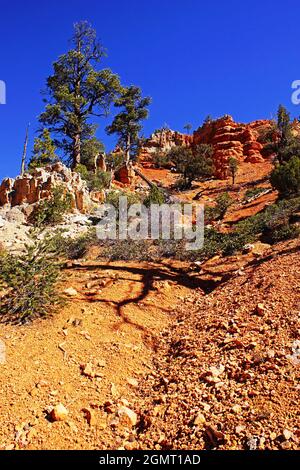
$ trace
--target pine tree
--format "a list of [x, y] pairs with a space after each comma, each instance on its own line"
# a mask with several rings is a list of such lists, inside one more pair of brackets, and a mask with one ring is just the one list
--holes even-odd
[[277, 161], [281, 164], [290, 160], [294, 156], [300, 156], [300, 140], [298, 136], [294, 136], [292, 130], [292, 124], [290, 120], [290, 115], [284, 106], [280, 105], [278, 109], [277, 116], [277, 126], [278, 138], [273, 147], [274, 152], [277, 154]]
[[142, 128], [141, 121], [148, 117], [148, 111], [147, 107], [150, 105], [151, 99], [148, 97], [143, 98], [139, 87], [133, 86], [122, 89], [121, 96], [115, 101], [115, 107], [121, 108], [121, 112], [116, 115], [111, 125], [110, 125], [105, 129], [109, 135], [113, 134], [117, 134], [119, 138], [118, 143], [125, 152], [126, 154], [126, 162], [128, 163], [130, 159], [136, 152], [139, 140], [139, 134]]
[[184, 128], [187, 132], [189, 135], [192, 129], [192, 125], [190, 123], [186, 123], [188, 124], [185, 124]]
[[55, 153], [56, 147], [51, 137], [49, 130], [45, 128], [42, 133], [41, 136], [36, 138], [34, 144], [33, 153], [30, 161], [28, 166], [30, 170], [31, 169], [44, 166], [48, 164], [53, 163], [59, 159]]
[[103, 69], [99, 71], [95, 68], [106, 54], [103, 47], [97, 40], [95, 30], [86, 22], [81, 22], [74, 25], [74, 34], [72, 40], [72, 49], [60, 56], [54, 64], [54, 72], [47, 80], [47, 89], [46, 108], [40, 117], [40, 122], [56, 135], [55, 144], [69, 156], [73, 168], [81, 162], [81, 148], [84, 141], [94, 137], [97, 126], [89, 121], [93, 117], [104, 117], [108, 115], [111, 106], [121, 88], [118, 76], [114, 74], [108, 69]]

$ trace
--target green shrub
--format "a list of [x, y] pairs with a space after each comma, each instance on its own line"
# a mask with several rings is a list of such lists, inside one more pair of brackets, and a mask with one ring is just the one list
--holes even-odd
[[278, 190], [281, 197], [289, 197], [300, 193], [300, 157], [292, 157], [290, 160], [279, 165], [272, 171], [270, 179], [271, 183], [274, 188]]
[[81, 178], [87, 181], [89, 177], [89, 171], [85, 165], [81, 164], [77, 164], [75, 168], [75, 171], [80, 174]]
[[26, 246], [25, 253], [19, 256], [5, 255], [0, 256], [0, 287], [6, 292], [5, 296], [1, 298], [1, 313], [10, 316], [11, 320], [24, 321], [40, 316], [45, 316], [52, 312], [56, 307], [62, 303], [62, 298], [57, 292], [57, 285], [60, 274], [60, 265], [57, 259], [57, 253], [54, 252], [50, 242], [50, 236], [40, 240], [33, 236], [32, 242]]
[[37, 227], [45, 226], [50, 225], [54, 225], [62, 222], [65, 214], [71, 211], [72, 207], [72, 197], [70, 193], [66, 192], [63, 187], [58, 186], [53, 189], [50, 199], [42, 199], [33, 214], [32, 219], [33, 224]]
[[261, 187], [257, 187], [252, 189], [247, 190], [244, 196], [244, 200], [246, 201], [252, 198], [253, 197], [257, 196], [262, 193], [267, 189], [262, 187]]
[[141, 197], [138, 193], [132, 192], [118, 191], [112, 190], [107, 193], [105, 203], [113, 205], [117, 210], [119, 207], [119, 198], [122, 197], [126, 197], [128, 206], [129, 207], [134, 204], [139, 203], [141, 203]]
[[53, 251], [57, 252], [59, 256], [63, 258], [70, 259], [76, 259], [83, 258], [87, 254], [89, 246], [96, 244], [98, 241], [95, 228], [91, 228], [88, 232], [80, 235], [75, 238], [72, 238], [64, 236], [64, 231], [58, 229], [53, 235], [49, 241], [50, 247]]
[[167, 153], [159, 150], [155, 152], [153, 156], [153, 161], [155, 164], [157, 168], [165, 168], [170, 167], [170, 159]]
[[104, 189], [108, 189], [110, 187], [111, 181], [111, 173], [109, 172], [98, 171], [96, 174], [92, 173], [90, 174], [87, 182], [89, 190], [95, 190], [100, 191]]
[[146, 207], [150, 207], [151, 204], [156, 204], [160, 205], [164, 204], [166, 200], [164, 192], [159, 188], [156, 186], [152, 186], [152, 187], [149, 192], [149, 193], [144, 200], [143, 203]]
[[97, 171], [96, 173], [93, 171], [89, 171], [85, 165], [79, 164], [76, 167], [75, 171], [80, 174], [80, 175], [86, 182], [89, 190], [96, 190], [100, 191], [104, 189], [108, 189], [111, 183], [111, 173], [109, 172]]
[[223, 219], [229, 207], [233, 204], [233, 200], [227, 192], [226, 192], [219, 195], [216, 200], [216, 205], [213, 207], [205, 207], [205, 220], [209, 222], [210, 221], [214, 221]]

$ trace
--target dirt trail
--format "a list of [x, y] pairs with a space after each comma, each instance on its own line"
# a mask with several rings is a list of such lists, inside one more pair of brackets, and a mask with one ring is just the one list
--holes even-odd
[[[152, 362], [159, 332], [172, 321], [172, 312], [183, 297], [190, 293], [188, 281], [178, 266], [120, 263], [103, 264], [99, 263], [89, 263], [66, 271], [66, 281], [62, 289], [73, 287], [78, 292], [61, 311], [51, 318], [36, 321], [30, 325], [24, 326], [0, 325], [0, 337], [6, 345], [6, 363], [1, 365], [0, 386], [1, 405], [0, 412], [0, 449], [74, 449], [119, 448], [129, 432], [111, 424], [114, 414], [104, 412], [104, 403], [110, 401], [112, 408], [124, 398], [129, 408], [136, 409], [136, 391], [138, 382], [152, 370]], [[47, 418], [47, 411], [61, 402], [70, 412], [65, 422], [50, 422]], [[83, 371], [87, 364], [92, 376], [84, 375]], [[88, 424], [89, 412], [93, 415], [93, 423]]]

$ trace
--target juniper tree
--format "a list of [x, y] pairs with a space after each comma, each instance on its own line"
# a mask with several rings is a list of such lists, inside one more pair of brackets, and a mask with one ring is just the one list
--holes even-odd
[[211, 145], [205, 144], [201, 144], [192, 149], [185, 146], [178, 146], [173, 148], [168, 155], [171, 161], [175, 164], [178, 171], [182, 175], [183, 181], [183, 187], [190, 188], [194, 180], [201, 180], [212, 176], [214, 171], [213, 159], [212, 158], [213, 150]]
[[82, 22], [74, 24], [74, 34], [71, 41], [72, 47], [69, 51], [59, 57], [53, 66], [55, 72], [47, 79], [46, 108], [40, 117], [40, 122], [56, 135], [55, 144], [69, 156], [73, 168], [81, 162], [81, 149], [83, 142], [94, 137], [97, 126], [91, 122], [91, 118], [107, 116], [111, 106], [120, 90], [119, 77], [109, 69], [97, 70], [97, 66], [105, 55], [105, 51], [97, 39], [95, 30], [86, 22]]
[[150, 97], [142, 97], [141, 88], [134, 86], [123, 88], [120, 97], [118, 97], [114, 105], [117, 108], [121, 108], [121, 112], [115, 116], [111, 125], [107, 126], [106, 130], [109, 135], [114, 134], [118, 134], [118, 143], [125, 152], [126, 154], [126, 162], [129, 162], [131, 156], [135, 155], [139, 140], [139, 134], [142, 128], [141, 121], [148, 117], [148, 111], [147, 107], [149, 106], [151, 101]]

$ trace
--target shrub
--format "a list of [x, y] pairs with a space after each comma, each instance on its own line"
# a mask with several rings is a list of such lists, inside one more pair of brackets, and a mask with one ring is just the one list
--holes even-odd
[[228, 193], [227, 194], [226, 192], [219, 195], [216, 200], [216, 206], [212, 207], [206, 207], [205, 210], [205, 220], [208, 221], [212, 221], [219, 220], [223, 219], [229, 207], [233, 204], [233, 200]]
[[170, 164], [170, 159], [167, 153], [159, 150], [155, 152], [153, 156], [153, 161], [155, 164], [157, 168], [166, 168], [170, 167], [171, 163]]
[[106, 196], [106, 201], [104, 201], [108, 204], [112, 204], [117, 210], [119, 207], [119, 198], [121, 197], [125, 197], [127, 198], [128, 208], [132, 205], [137, 203], [141, 203], [141, 199], [140, 195], [134, 192], [116, 191], [112, 190], [111, 192], [110, 190]]
[[244, 200], [246, 201], [252, 198], [253, 197], [257, 196], [266, 190], [266, 188], [261, 187], [258, 187], [254, 188], [247, 190], [244, 196]]
[[57, 260], [57, 253], [54, 252], [50, 242], [50, 237], [45, 237], [42, 241], [33, 236], [32, 242], [26, 246], [25, 253], [19, 256], [5, 255], [0, 256], [0, 286], [7, 293], [1, 300], [1, 312], [10, 316], [12, 320], [25, 321], [35, 317], [47, 315], [62, 303], [62, 299], [57, 292], [57, 283], [59, 279], [60, 271], [60, 265]]
[[85, 165], [78, 164], [75, 169], [76, 172], [80, 174], [80, 175], [86, 182], [89, 190], [97, 190], [99, 191], [104, 189], [108, 189], [111, 183], [111, 173], [109, 172], [97, 171], [96, 173], [93, 171], [89, 171]]
[[89, 177], [89, 171], [85, 165], [81, 164], [77, 164], [75, 168], [75, 171], [80, 174], [81, 178], [87, 181]]
[[91, 228], [88, 232], [80, 235], [75, 238], [65, 237], [62, 230], [57, 230], [53, 235], [49, 241], [50, 247], [51, 250], [56, 252], [60, 256], [67, 259], [76, 259], [83, 258], [87, 253], [90, 246], [97, 243], [96, 232], [95, 228]]
[[150, 207], [151, 204], [157, 204], [159, 205], [164, 204], [166, 199], [165, 196], [164, 192], [156, 186], [152, 186], [149, 192], [149, 193], [144, 200], [143, 203], [146, 207]]
[[32, 219], [33, 224], [38, 227], [57, 224], [62, 222], [65, 214], [69, 212], [72, 208], [72, 197], [70, 193], [66, 192], [63, 187], [58, 186], [53, 189], [50, 199], [45, 199], [40, 202], [33, 214]]
[[211, 146], [206, 144], [201, 144], [192, 149], [184, 146], [174, 147], [168, 154], [168, 158], [175, 164], [178, 171], [181, 174], [187, 189], [191, 187], [193, 181], [203, 179], [212, 176], [214, 169], [212, 156], [213, 150]]
[[300, 157], [292, 157], [289, 161], [277, 166], [272, 172], [270, 180], [273, 187], [278, 190], [281, 197], [289, 197], [300, 193]]

